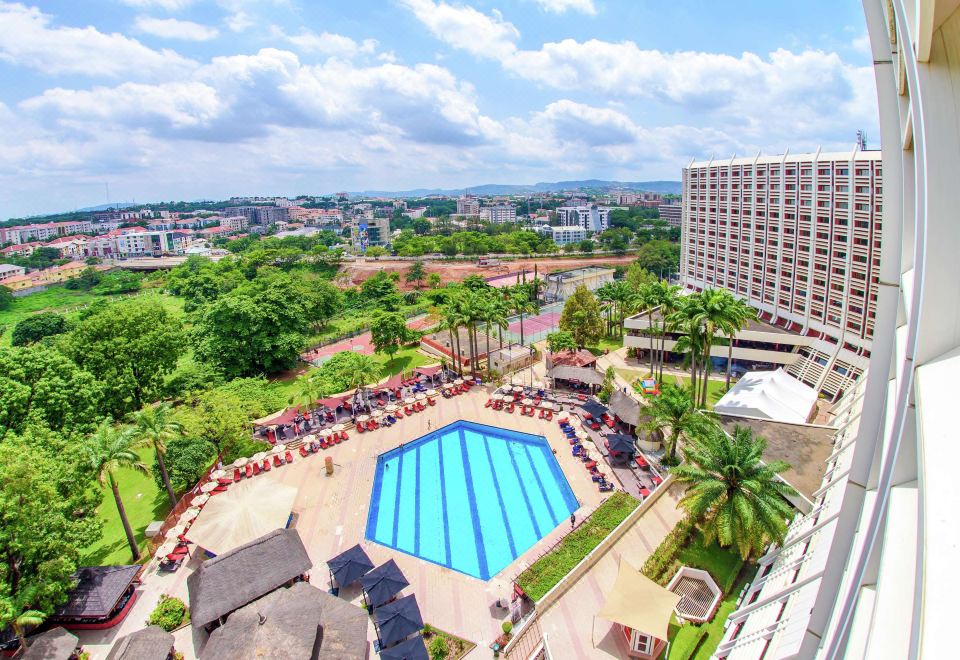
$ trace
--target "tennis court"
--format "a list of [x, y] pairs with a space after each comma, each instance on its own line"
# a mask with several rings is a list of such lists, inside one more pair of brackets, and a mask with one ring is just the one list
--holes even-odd
[[[563, 305], [559, 303], [542, 307], [539, 314], [532, 316], [524, 316], [523, 321], [523, 332], [525, 344], [540, 341], [545, 338], [547, 334], [558, 329]], [[511, 341], [520, 342], [520, 316], [514, 316], [509, 319], [509, 324], [504, 336], [509, 336]]]

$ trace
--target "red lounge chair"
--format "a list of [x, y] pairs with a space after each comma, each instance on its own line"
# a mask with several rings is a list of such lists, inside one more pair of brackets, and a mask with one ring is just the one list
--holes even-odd
[[233, 481], [238, 483], [241, 479], [241, 472], [239, 468], [234, 469], [234, 474]]
[[641, 456], [636, 456], [634, 460], [638, 467], [645, 468], [649, 467], [648, 462]]
[[404, 416], [399, 409], [393, 413], [396, 418], [398, 419], [402, 419]]
[[405, 414], [408, 415], [408, 416], [413, 414], [409, 406], [405, 406], [404, 409]]
[[541, 409], [539, 412], [538, 417], [540, 419], [544, 419], [545, 417], [545, 410]]
[[649, 489], [645, 488], [641, 488], [640, 487], [639, 492], [642, 496], [646, 497], [650, 495], [650, 493]]
[[567, 417], [565, 416], [558, 418], [558, 424], [561, 425], [562, 425], [568, 422], [569, 421]]
[[340, 440], [345, 441], [349, 439], [349, 435], [348, 437], [346, 430], [340, 432]]
[[593, 470], [597, 466], [597, 462], [598, 461], [592, 460], [585, 463], [585, 467], [589, 470]]
[[271, 470], [271, 466], [269, 458], [265, 458], [263, 461], [263, 470], [265, 471], [269, 471]]
[[232, 483], [232, 479], [226, 477], [222, 477], [217, 480], [218, 484], [221, 485], [228, 485]]
[[285, 463], [281, 460], [281, 459], [279, 454], [275, 454], [273, 457], [273, 463], [274, 467], [279, 467]]
[[214, 494], [226, 492], [228, 486], [224, 485], [220, 485], [211, 491], [211, 494]]
[[435, 399], [431, 398], [429, 398], [428, 397], [427, 402], [429, 406], [434, 406], [436, 403]]
[[652, 476], [652, 480], [655, 485], [659, 485], [663, 482], [661, 478], [657, 476]]
[[308, 452], [305, 446], [301, 445], [300, 449], [299, 447], [299, 452], [302, 457], [306, 457], [308, 456]]
[[185, 551], [181, 553], [176, 553], [176, 552], [166, 555], [166, 559], [169, 561], [178, 561], [186, 558], [188, 553]]
[[506, 407], [506, 412], [510, 413], [511, 414], [514, 412], [515, 408], [514, 404], [512, 403]]
[[547, 421], [551, 421], [553, 417], [553, 415], [552, 411], [546, 411], [546, 417]]
[[579, 401], [586, 401], [586, 395], [582, 394], [578, 394], [577, 397]]
[[287, 464], [292, 463], [293, 459], [293, 457], [291, 451], [287, 450], [285, 453], [285, 459]]
[[252, 471], [253, 475], [258, 475], [260, 472], [260, 467], [258, 463], [253, 463], [252, 466]]
[[250, 478], [254, 475], [253, 467], [249, 462], [246, 466], [245, 470], [245, 474], [246, 478]]
[[357, 422], [356, 427], [357, 432], [362, 433], [365, 431], [363, 424]]

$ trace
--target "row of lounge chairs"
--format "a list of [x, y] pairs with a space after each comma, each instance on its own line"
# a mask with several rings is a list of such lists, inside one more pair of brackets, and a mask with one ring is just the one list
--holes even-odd
[[609, 492], [614, 490], [614, 484], [607, 480], [605, 474], [599, 470], [597, 461], [592, 460], [576, 435], [576, 431], [569, 423], [569, 419], [564, 417], [558, 420], [561, 430], [568, 439], [571, 446], [572, 455], [582, 460], [586, 469], [590, 474], [592, 481], [597, 484], [600, 492]]
[[370, 419], [364, 422], [357, 422], [356, 427], [357, 432], [362, 433], [375, 431], [381, 426], [391, 426], [396, 423], [405, 416], [411, 416], [416, 413], [425, 411], [427, 407], [436, 405], [436, 400], [428, 397], [426, 406], [421, 400], [412, 404], [405, 405], [402, 412], [399, 409], [391, 413], [385, 415], [381, 422], [374, 419]]
[[[520, 404], [520, 414], [526, 416], [535, 417], [549, 421], [553, 420], [553, 412], [550, 410], [540, 409], [538, 414], [536, 406], [530, 405], [524, 405]], [[504, 411], [510, 414], [514, 413], [517, 407], [517, 403], [511, 402], [495, 401], [489, 398], [484, 407], [499, 411]]]

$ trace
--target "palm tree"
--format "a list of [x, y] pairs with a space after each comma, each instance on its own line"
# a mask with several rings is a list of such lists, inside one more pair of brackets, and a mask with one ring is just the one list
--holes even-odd
[[661, 280], [658, 284], [658, 302], [660, 309], [660, 315], [662, 319], [660, 326], [660, 347], [658, 359], [658, 381], [663, 381], [663, 366], [665, 361], [666, 351], [666, 333], [671, 328], [668, 320], [672, 314], [676, 312], [680, 304], [680, 286], [671, 285]]
[[364, 404], [369, 407], [369, 403], [366, 397], [365, 386], [376, 382], [382, 377], [382, 369], [380, 365], [372, 356], [357, 354], [357, 359], [353, 360], [346, 375], [349, 386], [354, 389], [360, 391]]
[[751, 321], [756, 318], [756, 314], [755, 310], [741, 300], [728, 293], [730, 298], [728, 302], [727, 313], [727, 317], [724, 329], [728, 338], [728, 354], [726, 374], [726, 389], [730, 390], [732, 365], [732, 352], [735, 336], [741, 330]]
[[537, 312], [538, 308], [536, 304], [530, 298], [530, 294], [525, 285], [519, 284], [511, 288], [508, 294], [512, 310], [519, 315], [520, 331], [520, 344], [523, 345], [525, 341], [523, 319], [524, 314], [533, 314]]
[[630, 299], [630, 304], [632, 308], [638, 311], [642, 311], [646, 313], [648, 324], [647, 334], [649, 339], [649, 354], [651, 377], [654, 373], [654, 332], [653, 313], [659, 302], [659, 298], [654, 284], [642, 284], [632, 295]]
[[593, 292], [601, 306], [601, 310], [606, 319], [607, 327], [607, 334], [610, 335], [612, 330], [614, 307], [614, 296], [612, 282], [605, 282]]
[[685, 463], [672, 469], [677, 482], [689, 485], [680, 503], [701, 527], [707, 545], [715, 540], [723, 547], [735, 545], [744, 560], [763, 549], [768, 543], [783, 543], [792, 509], [786, 498], [797, 494], [795, 490], [777, 476], [789, 468], [789, 464], [778, 460], [764, 464], [761, 457], [768, 443], [761, 437], [755, 437], [750, 429], [736, 426], [731, 437], [717, 427], [702, 434], [683, 448]]
[[726, 330], [733, 327], [730, 318], [730, 302], [733, 298], [729, 292], [719, 289], [709, 288], [691, 297], [694, 303], [691, 309], [692, 317], [702, 326], [702, 333], [704, 369], [703, 380], [699, 400], [701, 407], [706, 407], [707, 391], [707, 386], [710, 370], [711, 349], [718, 330], [726, 334]]
[[25, 630], [27, 627], [34, 628], [42, 624], [47, 616], [44, 612], [37, 610], [26, 610], [12, 620], [11, 625], [12, 630], [19, 641], [22, 650], [26, 650], [28, 647]]
[[676, 453], [681, 436], [688, 436], [711, 424], [712, 414], [701, 413], [696, 404], [691, 389], [671, 384], [663, 384], [660, 395], [651, 400], [651, 404], [645, 411], [648, 416], [647, 430], [660, 432], [665, 440], [665, 450], [669, 458], [668, 463], [676, 464]]
[[688, 353], [691, 372], [691, 385], [694, 401], [698, 401], [699, 383], [698, 376], [703, 344], [702, 337], [702, 328], [696, 316], [696, 311], [694, 295], [679, 299], [677, 308], [667, 319], [668, 326], [677, 332], [681, 333], [676, 342], [673, 350], [678, 353]]
[[502, 330], [508, 326], [506, 309], [501, 297], [497, 292], [493, 294], [484, 296], [482, 302], [482, 312], [485, 325], [487, 362], [487, 369], [488, 377], [491, 370], [490, 339], [490, 331], [492, 327], [496, 327], [499, 331], [500, 335], [500, 346], [502, 349]]
[[297, 376], [294, 382], [294, 393], [287, 402], [290, 404], [304, 407], [308, 412], [323, 395], [324, 391], [322, 386], [313, 373], [308, 372]]
[[165, 466], [166, 442], [184, 434], [184, 427], [173, 415], [173, 410], [169, 403], [163, 403], [145, 407], [141, 410], [131, 414], [131, 421], [134, 426], [136, 435], [141, 444], [154, 447], [160, 472], [171, 506], [175, 507], [177, 501]]
[[128, 427], [117, 427], [111, 418], [107, 418], [97, 428], [84, 447], [89, 463], [101, 486], [110, 486], [119, 515], [130, 547], [134, 563], [140, 559], [140, 553], [120, 495], [116, 471], [120, 468], [128, 468], [144, 474], [148, 473], [147, 467], [141, 460], [135, 449], [137, 442], [134, 428]]

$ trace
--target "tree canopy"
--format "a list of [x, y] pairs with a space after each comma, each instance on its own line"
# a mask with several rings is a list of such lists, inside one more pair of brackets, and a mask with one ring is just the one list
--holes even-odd
[[597, 342], [603, 336], [603, 322], [599, 303], [593, 294], [584, 286], [579, 285], [565, 303], [558, 326], [572, 335], [578, 347], [583, 347]]
[[53, 336], [66, 332], [68, 328], [67, 320], [63, 315], [53, 312], [42, 312], [23, 319], [16, 324], [11, 336], [11, 346], [24, 346], [35, 343], [46, 337]]
[[412, 333], [407, 327], [405, 317], [401, 314], [394, 312], [380, 312], [373, 319], [370, 326], [371, 330], [372, 343], [377, 352], [386, 354], [392, 359], [402, 345], [410, 340]]

